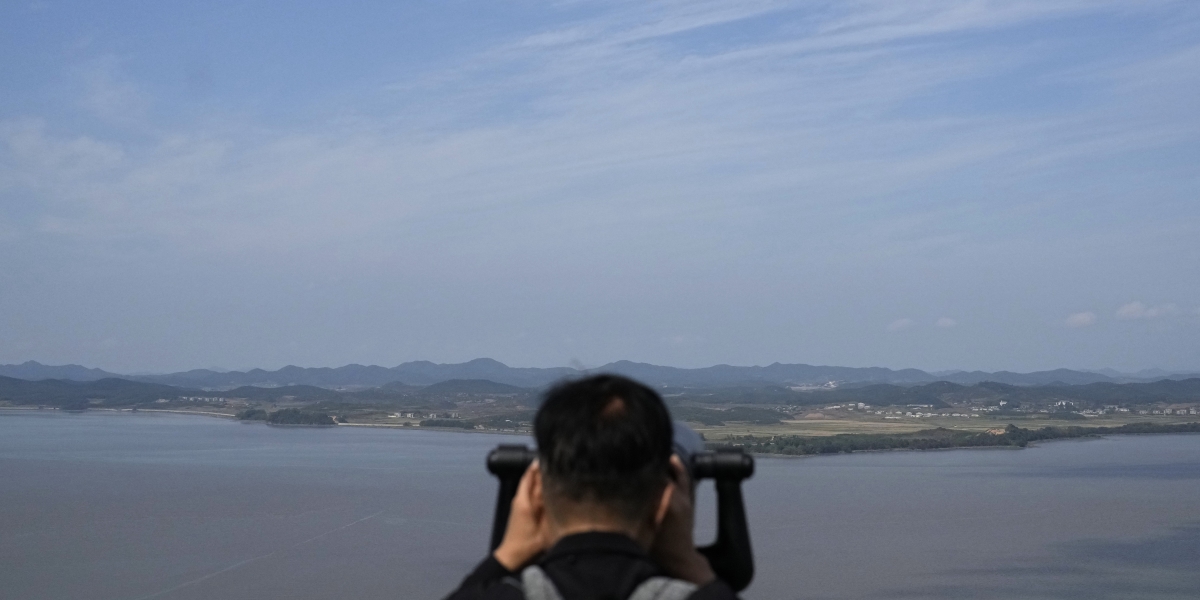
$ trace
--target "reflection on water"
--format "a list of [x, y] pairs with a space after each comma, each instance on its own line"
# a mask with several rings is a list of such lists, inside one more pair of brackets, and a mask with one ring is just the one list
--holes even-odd
[[1043, 561], [1019, 561], [1015, 564], [986, 569], [961, 569], [944, 573], [940, 580], [923, 587], [878, 594], [877, 597], [902, 598], [1084, 598], [1100, 600], [1138, 598], [1195, 598], [1200, 590], [1200, 525], [1192, 524], [1176, 528], [1166, 533], [1133, 540], [1079, 540], [1056, 545], [1052, 558]]
[[[0, 414], [0, 584], [4, 597], [36, 599], [349, 598], [437, 597], [449, 590], [484, 554], [495, 488], [481, 466], [486, 450], [513, 437], [349, 428], [285, 429], [185, 416], [84, 414], [74, 415], [6, 411]], [[803, 459], [764, 459], [746, 488], [759, 571], [746, 598], [1200, 598], [1200, 511], [1200, 436], [1130, 436], [1046, 444], [1032, 449], [870, 454]]]

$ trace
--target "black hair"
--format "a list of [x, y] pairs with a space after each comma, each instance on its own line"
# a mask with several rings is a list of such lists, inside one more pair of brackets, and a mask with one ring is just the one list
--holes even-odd
[[539, 459], [547, 492], [575, 501], [593, 502], [612, 509], [630, 521], [638, 520], [654, 507], [658, 497], [668, 480], [673, 431], [670, 415], [660, 396], [652, 389], [631, 379], [616, 375], [603, 374], [558, 384], [549, 390], [535, 418], [534, 427]]

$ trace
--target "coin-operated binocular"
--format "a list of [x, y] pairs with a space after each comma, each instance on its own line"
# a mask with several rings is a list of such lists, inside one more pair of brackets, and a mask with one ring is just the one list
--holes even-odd
[[[715, 573], [736, 591], [744, 590], [753, 579], [754, 567], [752, 551], [741, 486], [742, 481], [752, 476], [754, 471], [754, 459], [740, 448], [729, 448], [706, 451], [702, 438], [692, 429], [677, 420], [674, 424], [674, 450], [688, 469], [693, 485], [704, 479], [714, 479], [717, 498], [717, 537], [713, 544], [697, 549], [707, 558]], [[491, 538], [490, 549], [495, 550], [501, 542], [505, 533], [513, 499], [521, 478], [536, 456], [536, 451], [524, 445], [500, 445], [488, 454], [487, 469], [500, 480]]]

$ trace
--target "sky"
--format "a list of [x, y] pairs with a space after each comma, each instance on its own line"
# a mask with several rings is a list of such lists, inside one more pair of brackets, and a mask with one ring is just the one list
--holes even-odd
[[685, 367], [783, 363], [1026, 371], [1055, 368], [1200, 370], [1200, 4], [1190, 0], [913, 0], [690, 2], [605, 1], [269, 2], [51, 2], [0, 2], [0, 362], [76, 363], [123, 372], [470, 360], [487, 356], [514, 366], [595, 366], [622, 359]]

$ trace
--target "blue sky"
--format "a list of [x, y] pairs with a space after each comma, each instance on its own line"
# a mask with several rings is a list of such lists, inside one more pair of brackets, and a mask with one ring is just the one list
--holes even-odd
[[8, 2], [0, 13], [0, 362], [72, 362], [124, 371], [397, 363], [418, 358], [453, 363], [485, 355], [517, 366], [598, 365], [618, 358], [684, 366], [786, 362], [937, 369], [1200, 368], [1200, 4], [1184, 1], [528, 2], [291, 3]]

